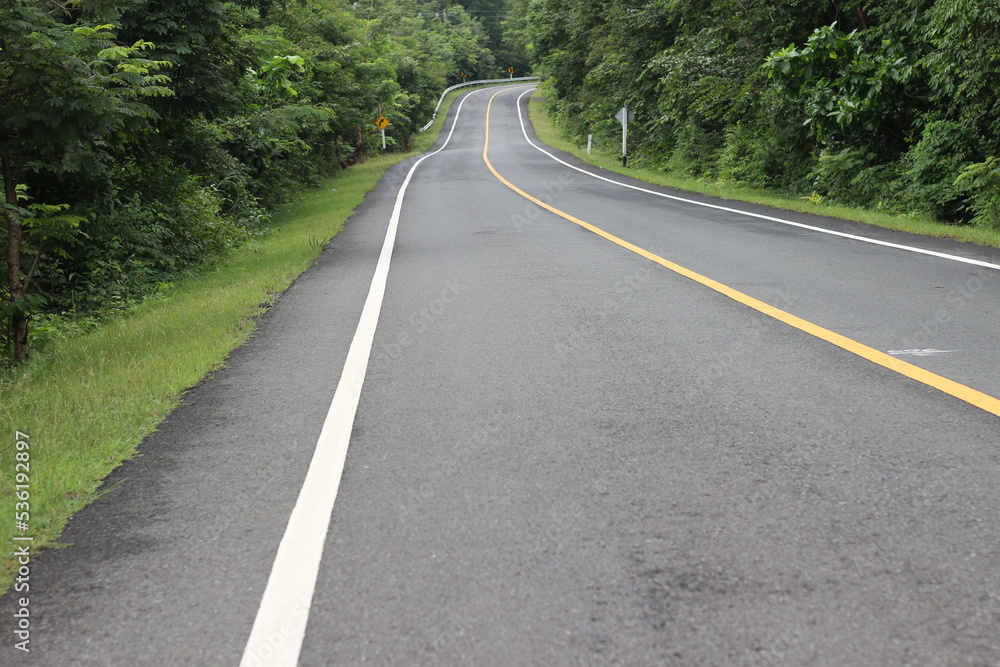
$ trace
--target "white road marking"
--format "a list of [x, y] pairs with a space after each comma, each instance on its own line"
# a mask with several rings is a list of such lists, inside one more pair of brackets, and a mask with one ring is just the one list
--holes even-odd
[[464, 102], [478, 90], [462, 98], [449, 133], [441, 148], [421, 158], [412, 166], [399, 189], [370, 289], [336, 389], [303, 484], [280, 544], [240, 665], [244, 667], [292, 667], [297, 664], [306, 628], [334, 503], [337, 495], [382, 304], [404, 196], [414, 172], [424, 160], [442, 151], [452, 139]]
[[904, 350], [891, 350], [886, 353], [896, 356], [932, 356], [946, 353], [957, 352], [958, 350], [921, 349], [920, 349], [908, 349]]
[[583, 169], [568, 163], [532, 142], [527, 133], [521, 107], [521, 101], [525, 95], [530, 94], [535, 89], [529, 89], [519, 96], [516, 105], [522, 133], [528, 144], [552, 159], [569, 168], [597, 179], [623, 187], [664, 198], [698, 206], [756, 218], [862, 242], [936, 257], [988, 268], [1000, 270], [1000, 264], [987, 262], [895, 243], [887, 242], [856, 235], [826, 229], [775, 217], [684, 198], [617, 181]]

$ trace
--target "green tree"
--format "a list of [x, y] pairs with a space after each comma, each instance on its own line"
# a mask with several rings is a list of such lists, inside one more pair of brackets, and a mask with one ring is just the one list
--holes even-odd
[[165, 3], [148, 0], [5, 0], [0, 5], [0, 155], [5, 245], [0, 312], [16, 358], [26, 354], [28, 316], [35, 311], [104, 315], [140, 299], [180, 273], [255, 234], [275, 208], [301, 186], [319, 183], [322, 176], [361, 160], [380, 144], [373, 120], [381, 114], [390, 118], [389, 147], [408, 147], [411, 135], [430, 118], [440, 91], [465, 73], [475, 79], [500, 75], [491, 44], [503, 44], [498, 27], [508, 0], [453, 3], [448, 0], [187, 0]]
[[2, 215], [5, 235], [4, 313], [9, 319], [9, 336], [15, 360], [23, 360], [27, 352], [28, 319], [33, 305], [39, 302], [28, 297], [28, 288], [43, 256], [43, 240], [64, 236], [67, 229], [77, 223], [79, 218], [56, 214], [63, 206], [44, 202], [35, 203], [34, 215], [22, 206], [23, 188], [17, 187], [41, 173], [79, 174], [98, 165], [108, 149], [148, 130], [155, 116], [146, 99], [171, 95], [166, 75], [156, 72], [167, 64], [144, 56], [154, 45], [141, 40], [127, 46], [117, 43], [109, 25], [63, 24], [34, 2], [20, 0], [0, 7], [0, 166], [4, 195]]
[[1000, 4], [975, 0], [938, 0], [923, 15], [923, 36], [932, 49], [921, 61], [928, 75], [934, 101], [975, 126], [981, 137], [995, 147], [1000, 143], [1000, 108], [996, 83], [1000, 78]]
[[535, 57], [534, 32], [530, 17], [530, 10], [531, 4], [529, 0], [511, 0], [510, 8], [502, 23], [503, 35], [503, 42], [510, 53], [510, 66], [515, 67], [515, 71], [525, 75], [530, 75]]
[[847, 34], [830, 25], [815, 30], [803, 47], [790, 46], [773, 53], [764, 61], [763, 69], [774, 82], [776, 91], [799, 110], [821, 144], [839, 142], [843, 144], [872, 146], [882, 144], [889, 157], [898, 157], [899, 149], [904, 144], [912, 117], [906, 107], [907, 86], [912, 78], [915, 63], [910, 59], [902, 45], [887, 39], [871, 49], [857, 30]]

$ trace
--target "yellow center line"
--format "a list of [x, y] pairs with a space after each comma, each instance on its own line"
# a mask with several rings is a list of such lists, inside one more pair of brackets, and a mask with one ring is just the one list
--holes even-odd
[[503, 91], [499, 91], [490, 98], [487, 106], [485, 138], [483, 159], [487, 167], [498, 180], [515, 192], [537, 205], [622, 247], [762, 313], [802, 331], [893, 371], [950, 395], [1000, 417], [1000, 399], [926, 370], [817, 325], [661, 257], [554, 207], [520, 189], [505, 178], [495, 169], [488, 157], [490, 114], [493, 101]]

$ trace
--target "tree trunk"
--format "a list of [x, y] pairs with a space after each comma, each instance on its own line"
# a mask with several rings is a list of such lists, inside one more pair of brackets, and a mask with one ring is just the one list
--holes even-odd
[[870, 26], [868, 17], [862, 6], [859, 4], [856, 8], [859, 20], [859, 23], [862, 30], [868, 30]]
[[0, 167], [3, 179], [5, 203], [10, 207], [4, 210], [3, 215], [7, 224], [6, 256], [7, 272], [6, 278], [9, 291], [9, 301], [16, 307], [12, 309], [10, 331], [13, 348], [13, 357], [16, 362], [22, 361], [27, 357], [28, 333], [28, 321], [25, 312], [16, 306], [24, 298], [24, 286], [22, 281], [20, 261], [23, 232], [22, 223], [16, 211], [18, 204], [14, 174], [9, 155], [6, 150], [0, 150]]
[[365, 153], [363, 129], [360, 123], [357, 126], [357, 151], [355, 155], [356, 159], [355, 164], [361, 164], [365, 162]]
[[339, 135], [334, 135], [334, 141], [333, 139], [334, 149], [334, 153], [336, 161], [338, 165], [341, 170], [346, 169], [348, 165], [343, 156], [339, 144]]

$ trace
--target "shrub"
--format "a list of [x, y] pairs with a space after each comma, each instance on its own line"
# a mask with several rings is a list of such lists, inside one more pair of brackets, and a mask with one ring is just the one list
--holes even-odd
[[808, 169], [807, 162], [808, 156], [795, 148], [794, 137], [784, 136], [777, 125], [771, 121], [754, 119], [746, 123], [738, 123], [727, 128], [722, 147], [718, 154], [718, 175], [721, 180], [742, 183], [757, 187], [785, 188], [799, 186], [804, 188], [802, 176]]
[[56, 296], [50, 310], [69, 310], [98, 315], [118, 312], [156, 290], [158, 285], [172, 280], [183, 270], [213, 258], [248, 238], [253, 228], [239, 224], [234, 217], [221, 214], [222, 197], [194, 176], [165, 162], [131, 160], [123, 164], [113, 180], [115, 187], [97, 201], [76, 207], [85, 219], [73, 244], [61, 248], [40, 277], [39, 288]]
[[723, 145], [724, 140], [721, 134], [708, 131], [693, 122], [682, 124], [678, 129], [676, 143], [666, 165], [669, 170], [690, 176], [714, 178], [717, 174], [716, 156]]
[[837, 152], [826, 150], [821, 150], [810, 172], [813, 189], [825, 196], [843, 203], [853, 204], [857, 202], [853, 184], [866, 161], [866, 157], [859, 150], [848, 148]]
[[954, 184], [957, 189], [968, 196], [969, 202], [967, 209], [972, 216], [971, 223], [981, 226], [1000, 228], [1000, 161], [995, 157], [990, 157], [986, 161], [973, 164], [965, 168], [956, 180]]
[[929, 213], [949, 222], [964, 222], [970, 219], [967, 194], [962, 187], [956, 184], [956, 180], [970, 163], [983, 161], [975, 129], [964, 123], [949, 121], [936, 121], [925, 125], [920, 141], [911, 148], [903, 159], [907, 181], [906, 196], [909, 203], [918, 210]]

